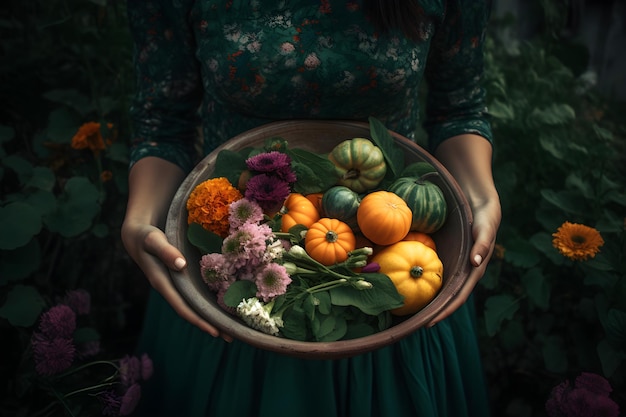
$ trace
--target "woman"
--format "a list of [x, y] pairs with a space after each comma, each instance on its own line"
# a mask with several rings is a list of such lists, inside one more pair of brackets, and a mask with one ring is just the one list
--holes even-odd
[[[155, 374], [141, 401], [145, 415], [154, 416], [427, 416], [489, 416], [489, 408], [474, 328], [472, 303], [466, 303], [490, 259], [500, 218], [500, 205], [491, 174], [491, 131], [484, 114], [484, 92], [480, 85], [483, 70], [482, 49], [489, 9], [483, 0], [383, 1], [295, 1], [128, 0], [129, 18], [136, 48], [137, 92], [132, 112], [136, 132], [129, 181], [129, 202], [122, 232], [123, 243], [153, 286], [140, 345], [155, 361]], [[330, 361], [297, 359], [257, 349], [230, 338], [199, 317], [173, 288], [167, 271], [185, 269], [186, 261], [178, 249], [169, 244], [161, 229], [174, 192], [201, 155], [196, 154], [196, 126], [202, 122], [205, 154], [232, 136], [270, 121], [288, 119], [343, 119], [364, 120], [373, 115], [391, 129], [412, 138], [419, 121], [418, 92], [423, 78], [429, 90], [424, 126], [429, 136], [429, 148], [456, 178], [467, 197], [474, 215], [473, 232], [475, 241], [468, 261], [475, 267], [457, 298], [426, 327], [390, 347], [348, 359]]]

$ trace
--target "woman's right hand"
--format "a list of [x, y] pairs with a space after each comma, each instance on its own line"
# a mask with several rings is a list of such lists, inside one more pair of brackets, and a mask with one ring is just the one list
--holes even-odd
[[158, 291], [177, 313], [181, 317], [205, 332], [230, 342], [232, 338], [228, 335], [224, 334], [197, 314], [185, 301], [172, 283], [169, 270], [180, 271], [186, 267], [186, 260], [180, 251], [168, 242], [167, 237], [159, 227], [163, 224], [171, 199], [183, 177], [182, 171], [173, 164], [158, 158], [148, 157], [137, 162], [131, 170], [129, 178], [129, 197], [127, 210], [121, 233], [122, 241], [127, 251], [143, 272], [153, 288]]

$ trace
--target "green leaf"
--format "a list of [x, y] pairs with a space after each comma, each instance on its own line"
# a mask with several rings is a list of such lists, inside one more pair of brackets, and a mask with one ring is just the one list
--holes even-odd
[[347, 331], [347, 322], [343, 317], [330, 315], [325, 317], [321, 323], [319, 333], [315, 338], [320, 342], [329, 342], [336, 341], [342, 339], [345, 335]]
[[370, 133], [372, 137], [372, 141], [381, 149], [387, 163], [388, 173], [394, 177], [398, 177], [404, 165], [404, 154], [395, 143], [393, 138], [384, 124], [374, 117], [369, 117]]
[[620, 366], [626, 358], [626, 352], [622, 349], [617, 349], [612, 346], [607, 340], [601, 340], [597, 346], [597, 352], [600, 359], [602, 365], [603, 373], [606, 377], [611, 377]]
[[228, 288], [224, 295], [224, 303], [230, 307], [235, 308], [245, 299], [255, 297], [257, 290], [257, 288], [254, 282], [247, 280], [237, 280], [232, 283]]
[[2, 164], [17, 174], [19, 181], [20, 185], [24, 185], [31, 178], [33, 170], [32, 164], [22, 157], [17, 155], [9, 155], [2, 159]]
[[216, 158], [214, 170], [212, 176], [215, 177], [224, 177], [228, 179], [233, 186], [237, 187], [241, 173], [247, 169], [246, 160], [248, 155], [241, 152], [237, 152], [226, 149], [219, 152]]
[[488, 109], [488, 114], [497, 119], [506, 120], [515, 120], [515, 112], [512, 106], [497, 99], [493, 99], [495, 100], [489, 104]]
[[626, 311], [613, 308], [608, 311], [604, 325], [607, 338], [612, 344], [622, 349], [626, 349]]
[[35, 287], [22, 285], [17, 285], [8, 292], [4, 305], [0, 306], [0, 316], [6, 319], [14, 326], [28, 327], [33, 325], [42, 311], [45, 305], [44, 300]]
[[511, 296], [506, 294], [492, 296], [486, 299], [484, 313], [486, 330], [488, 335], [491, 337], [497, 333], [502, 323], [506, 320], [511, 320], [519, 308], [519, 302]]
[[70, 144], [71, 140], [78, 130], [81, 124], [81, 118], [74, 112], [67, 108], [63, 107], [55, 110], [50, 113], [46, 130], [46, 138], [50, 141], [61, 144]]
[[554, 373], [561, 374], [566, 372], [568, 366], [567, 353], [563, 346], [563, 340], [558, 336], [548, 336], [544, 338], [542, 346], [542, 353], [545, 365], [547, 370]]
[[544, 108], [535, 108], [528, 117], [528, 124], [533, 127], [539, 127], [547, 125], [552, 126], [565, 124], [574, 120], [576, 116], [575, 110], [569, 104], [560, 104], [556, 103]]
[[46, 167], [33, 167], [32, 174], [29, 179], [26, 185], [33, 188], [46, 191], [52, 191], [56, 183], [55, 173], [50, 169]]
[[26, 245], [34, 236], [40, 232], [42, 226], [42, 222], [40, 213], [29, 205], [22, 202], [14, 202], [0, 208], [0, 249], [5, 250], [12, 250]]
[[531, 243], [520, 238], [515, 238], [510, 241], [505, 243], [505, 260], [516, 266], [524, 268], [529, 268], [535, 266], [540, 260], [539, 252], [535, 249]]
[[46, 225], [52, 232], [56, 232], [65, 237], [73, 237], [89, 229], [93, 220], [100, 209], [99, 199], [100, 195], [98, 190], [86, 177], [72, 177], [66, 182], [63, 192], [59, 197], [56, 209], [48, 215], [43, 218]]
[[538, 251], [550, 259], [550, 261], [556, 265], [561, 265], [564, 263], [565, 259], [554, 247], [552, 243], [552, 236], [545, 232], [539, 232], [532, 236], [529, 241]]
[[544, 311], [548, 309], [550, 297], [551, 289], [550, 283], [547, 280], [540, 268], [535, 267], [527, 271], [521, 278], [521, 282], [525, 289], [529, 297], [533, 302], [536, 305]]
[[20, 280], [26, 278], [39, 269], [41, 262], [41, 251], [38, 239], [33, 239], [25, 245], [12, 250], [4, 250], [0, 251], [0, 285], [5, 285], [10, 282]]
[[587, 201], [579, 192], [567, 190], [557, 191], [546, 189], [542, 189], [540, 192], [543, 198], [550, 203], [569, 214], [584, 215], [586, 210], [588, 207]]
[[283, 313], [283, 319], [284, 325], [281, 329], [282, 335], [289, 339], [304, 341], [308, 339], [309, 335], [306, 316], [301, 306], [295, 304], [288, 308]]
[[325, 191], [336, 183], [338, 179], [338, 175], [334, 164], [325, 156], [297, 148], [286, 151], [292, 160], [292, 166], [296, 174], [298, 180], [293, 187], [294, 191], [305, 195], [308, 194]]
[[94, 110], [93, 106], [87, 96], [74, 89], [69, 89], [65, 90], [61, 89], [53, 90], [44, 93], [42, 97], [54, 102], [66, 105], [76, 111], [83, 116], [87, 115]]
[[330, 293], [332, 304], [342, 306], [346, 306], [351, 305], [356, 307], [366, 314], [375, 316], [387, 310], [403, 306], [403, 298], [397, 291], [389, 277], [383, 274], [365, 274], [365, 279], [374, 286], [369, 289], [357, 289], [350, 285], [346, 285], [331, 289]]
[[0, 125], [0, 144], [11, 141], [15, 136], [15, 131], [12, 127], [4, 125]]
[[204, 228], [200, 224], [193, 222], [188, 225], [187, 237], [191, 244], [195, 246], [202, 254], [215, 253], [220, 253], [223, 241], [222, 237]]

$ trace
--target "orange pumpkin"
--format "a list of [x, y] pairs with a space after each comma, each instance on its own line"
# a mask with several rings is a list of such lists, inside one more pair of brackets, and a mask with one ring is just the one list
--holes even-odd
[[430, 235], [426, 233], [414, 231], [410, 231], [402, 240], [407, 241], [417, 241], [422, 243], [436, 251], [437, 250], [436, 243]]
[[305, 195], [305, 196], [308, 200], [312, 202], [315, 207], [320, 215], [321, 217], [323, 214], [322, 205], [322, 201], [323, 193], [319, 192], [317, 193], [313, 193]]
[[281, 210], [282, 217], [281, 230], [283, 232], [288, 232], [290, 228], [298, 224], [308, 227], [312, 224], [320, 219], [320, 215], [312, 202], [303, 195], [298, 193], [291, 193], [285, 201]]
[[362, 200], [357, 211], [357, 220], [360, 231], [371, 241], [379, 245], [389, 245], [400, 241], [409, 231], [412, 221], [412, 212], [404, 200], [395, 194], [384, 190], [368, 193]]
[[305, 250], [312, 258], [325, 265], [332, 265], [336, 263], [345, 261], [348, 257], [348, 252], [355, 250], [356, 241], [355, 236], [350, 227], [345, 223], [337, 219], [327, 218], [322, 218], [310, 226], [305, 237]]
[[401, 316], [415, 313], [425, 307], [436, 295], [442, 287], [443, 279], [443, 265], [436, 252], [432, 249], [420, 242], [414, 241], [401, 241], [384, 248], [372, 257], [371, 262], [377, 262], [380, 266], [379, 272], [385, 274], [391, 279], [397, 290], [404, 298], [404, 306], [390, 311], [393, 315]]

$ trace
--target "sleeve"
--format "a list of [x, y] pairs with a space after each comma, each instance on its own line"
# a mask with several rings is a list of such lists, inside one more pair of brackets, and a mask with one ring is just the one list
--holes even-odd
[[460, 134], [469, 133], [480, 135], [492, 142], [492, 135], [485, 104], [485, 91], [482, 85], [484, 68], [483, 57], [483, 50], [490, 9], [488, 0], [448, 0], [443, 18], [438, 24], [431, 46], [425, 74], [428, 90], [424, 128], [428, 134], [429, 147], [433, 150], [446, 139]]
[[198, 63], [195, 56], [195, 41], [189, 18], [193, 0], [128, 0], [127, 7], [130, 30], [134, 46], [133, 58], [136, 80], [136, 91], [131, 104], [130, 114], [133, 131], [133, 138], [131, 142], [130, 159], [131, 166], [140, 159], [149, 156], [156, 156], [177, 164], [187, 173], [192, 167], [196, 159], [195, 145], [199, 123], [198, 111], [202, 97], [202, 89]]

